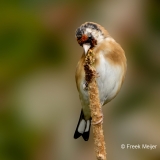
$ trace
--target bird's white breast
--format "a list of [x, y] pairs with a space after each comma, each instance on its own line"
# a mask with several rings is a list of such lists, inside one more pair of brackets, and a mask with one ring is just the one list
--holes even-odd
[[100, 51], [100, 66], [99, 64], [96, 68], [96, 70], [99, 76], [97, 79], [97, 82], [99, 90], [100, 101], [102, 105], [105, 103], [106, 103], [116, 96], [117, 93], [121, 84], [122, 78], [122, 68], [118, 65], [114, 65], [109, 62], [111, 61], [106, 61], [105, 57], [104, 56], [103, 51]]
[[[113, 65], [108, 59], [108, 61], [105, 59], [103, 51], [99, 51], [101, 52], [99, 54], [100, 62], [98, 66], [96, 66], [96, 69], [98, 76], [96, 80], [97, 80], [97, 85], [98, 83], [100, 101], [102, 105], [103, 105], [108, 102], [115, 97], [119, 89], [122, 82], [123, 70], [119, 65]], [[89, 105], [89, 101], [88, 92], [85, 88], [85, 79], [82, 80], [80, 84], [80, 98], [82, 106], [88, 111], [85, 112], [90, 112], [88, 106], [87, 108], [85, 107]]]

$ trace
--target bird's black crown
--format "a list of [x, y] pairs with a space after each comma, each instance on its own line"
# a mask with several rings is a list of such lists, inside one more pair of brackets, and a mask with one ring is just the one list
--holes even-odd
[[76, 31], [76, 37], [79, 38], [83, 35], [87, 27], [88, 28], [95, 30], [100, 31], [99, 27], [94, 23], [90, 22], [88, 22], [84, 24], [79, 27]]

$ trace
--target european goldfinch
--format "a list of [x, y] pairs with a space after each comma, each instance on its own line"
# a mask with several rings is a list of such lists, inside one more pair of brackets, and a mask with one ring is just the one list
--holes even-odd
[[83, 24], [76, 30], [76, 38], [79, 45], [83, 47], [84, 51], [78, 63], [75, 76], [77, 88], [79, 93], [79, 97], [81, 102], [82, 108], [78, 124], [73, 138], [78, 139], [81, 135], [86, 142], [89, 138], [89, 135], [91, 123], [91, 115], [89, 105], [89, 98], [87, 88], [87, 84], [85, 80], [84, 64], [85, 56], [90, 48], [91, 49], [92, 49], [95, 54], [95, 61], [94, 66], [98, 75], [96, 79], [99, 91], [99, 97], [101, 105], [102, 106], [106, 104], [114, 98], [118, 93], [121, 87], [125, 77], [127, 65], [126, 63], [126, 59], [124, 51], [121, 47], [109, 34], [103, 27], [96, 23], [91, 22], [87, 22]]

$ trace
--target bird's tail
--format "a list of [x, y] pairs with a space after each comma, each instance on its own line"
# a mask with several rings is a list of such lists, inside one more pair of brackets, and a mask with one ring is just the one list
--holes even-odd
[[85, 141], [88, 141], [90, 132], [91, 122], [91, 118], [87, 120], [85, 120], [84, 114], [82, 109], [81, 112], [78, 124], [76, 130], [74, 134], [74, 138], [76, 139], [80, 137], [81, 135]]

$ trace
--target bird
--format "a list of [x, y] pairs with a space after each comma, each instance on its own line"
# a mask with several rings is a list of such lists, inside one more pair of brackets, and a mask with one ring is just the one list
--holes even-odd
[[89, 101], [88, 88], [87, 90], [88, 85], [85, 79], [85, 73], [84, 68], [85, 56], [90, 48], [95, 54], [95, 60], [94, 67], [97, 73], [96, 80], [98, 88], [99, 94], [99, 98], [101, 107], [108, 103], [114, 98], [115, 98], [119, 91], [124, 81], [126, 73], [127, 67], [127, 61], [124, 50], [122, 48], [110, 35], [106, 29], [100, 25], [94, 22], [86, 22], [76, 29], [75, 36], [77, 41], [79, 45], [83, 47], [83, 53], [77, 65], [75, 75], [76, 84], [82, 108], [77, 126], [74, 135], [75, 140], [81, 136], [86, 141], [88, 141], [90, 133], [91, 121], [91, 114], [89, 106]]

